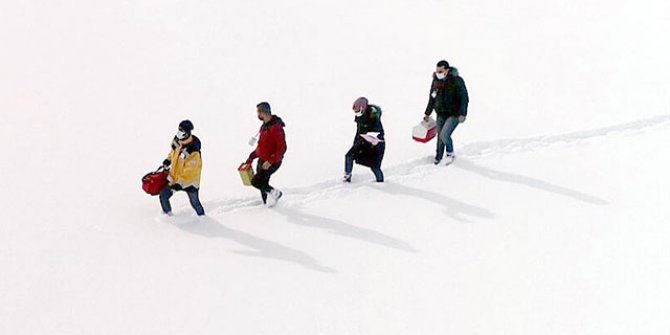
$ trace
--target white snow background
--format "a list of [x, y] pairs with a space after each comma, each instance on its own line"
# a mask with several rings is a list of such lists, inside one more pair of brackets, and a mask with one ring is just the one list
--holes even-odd
[[[667, 1], [313, 1], [1, 0], [0, 13], [0, 334], [670, 334], [670, 236], [669, 219], [670, 71], [670, 6]], [[412, 142], [409, 132], [422, 116], [435, 63], [444, 58], [460, 70], [470, 93], [469, 117], [454, 133], [457, 156], [454, 165], [435, 167], [430, 162], [435, 145]], [[182, 193], [173, 197], [174, 218], [162, 218], [157, 198], [142, 193], [139, 179], [162, 162], [180, 120], [191, 119], [204, 147], [201, 197], [208, 217], [197, 219]], [[286, 194], [274, 210], [260, 206], [256, 190], [242, 186], [236, 168], [252, 149], [246, 144], [259, 126], [254, 106], [265, 99], [285, 121], [288, 144], [284, 165], [271, 181]], [[352, 185], [339, 184], [345, 154], [355, 133], [351, 103], [361, 94], [382, 107], [388, 145], [384, 165], [387, 183], [376, 186], [369, 170], [356, 166]]]

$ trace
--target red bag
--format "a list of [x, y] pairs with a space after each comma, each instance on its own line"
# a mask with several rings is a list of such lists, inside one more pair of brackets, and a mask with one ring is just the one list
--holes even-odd
[[162, 166], [154, 172], [151, 172], [145, 175], [142, 179], [142, 187], [145, 192], [151, 195], [158, 195], [163, 189], [167, 184], [168, 171], [164, 170]]

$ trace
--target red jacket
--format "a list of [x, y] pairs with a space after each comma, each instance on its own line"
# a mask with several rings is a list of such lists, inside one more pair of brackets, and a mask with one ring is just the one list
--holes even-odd
[[257, 158], [264, 162], [268, 162], [273, 165], [282, 161], [287, 148], [285, 138], [284, 128], [285, 126], [284, 122], [278, 116], [273, 116], [271, 120], [267, 123], [262, 125], [260, 131], [260, 138], [256, 150], [249, 155], [248, 163], [254, 159]]

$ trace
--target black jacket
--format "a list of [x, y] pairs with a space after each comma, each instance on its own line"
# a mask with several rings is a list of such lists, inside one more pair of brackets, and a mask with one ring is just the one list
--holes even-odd
[[382, 140], [384, 139], [384, 131], [382, 123], [380, 118], [382, 113], [381, 108], [375, 105], [369, 105], [361, 117], [355, 117], [355, 121], [357, 124], [357, 128], [356, 137], [359, 138], [361, 134], [365, 134], [369, 132], [375, 132], [379, 133], [378, 138]]
[[[434, 109], [438, 117], [446, 118], [453, 116], [466, 116], [469, 99], [467, 89], [463, 79], [460, 77], [456, 68], [451, 67], [448, 74], [445, 79], [439, 80], [433, 73], [433, 80], [431, 85], [431, 89], [429, 93], [429, 101], [424, 114], [430, 115]], [[433, 98], [433, 92], [437, 95]]]
[[357, 129], [353, 145], [346, 156], [351, 156], [359, 164], [370, 167], [381, 166], [385, 151], [385, 142], [380, 142], [374, 146], [359, 135], [374, 132], [379, 133], [378, 138], [384, 141], [384, 129], [380, 119], [382, 112], [381, 108], [375, 105], [369, 105], [361, 117], [356, 117], [355, 121], [357, 125]]

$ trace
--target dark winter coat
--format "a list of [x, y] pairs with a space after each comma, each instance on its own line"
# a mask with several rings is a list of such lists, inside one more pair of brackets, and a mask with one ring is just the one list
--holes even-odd
[[357, 124], [357, 128], [356, 137], [360, 137], [359, 134], [365, 134], [369, 132], [374, 132], [381, 133], [377, 136], [382, 140], [384, 139], [384, 131], [383, 126], [381, 122], [381, 116], [382, 112], [381, 108], [375, 105], [369, 105], [361, 117], [355, 117], [355, 121]]
[[[430, 115], [434, 109], [438, 117], [447, 118], [453, 116], [466, 116], [469, 99], [467, 89], [463, 79], [460, 77], [456, 68], [451, 67], [448, 74], [445, 79], [439, 80], [433, 73], [433, 79], [429, 95], [429, 101], [424, 114]], [[436, 92], [436, 96], [433, 98], [433, 92]]]
[[267, 162], [274, 165], [282, 161], [287, 148], [284, 130], [285, 125], [281, 118], [273, 115], [271, 120], [268, 122], [263, 124], [260, 129], [260, 136], [257, 148], [249, 156], [248, 161], [251, 161], [258, 157], [260, 161]]
[[352, 156], [358, 164], [370, 167], [380, 166], [385, 152], [385, 142], [381, 142], [374, 146], [359, 135], [374, 132], [379, 133], [378, 138], [384, 141], [384, 129], [380, 119], [382, 112], [381, 108], [375, 105], [369, 105], [361, 117], [356, 117], [355, 121], [357, 125], [357, 129], [353, 145], [347, 154]]

